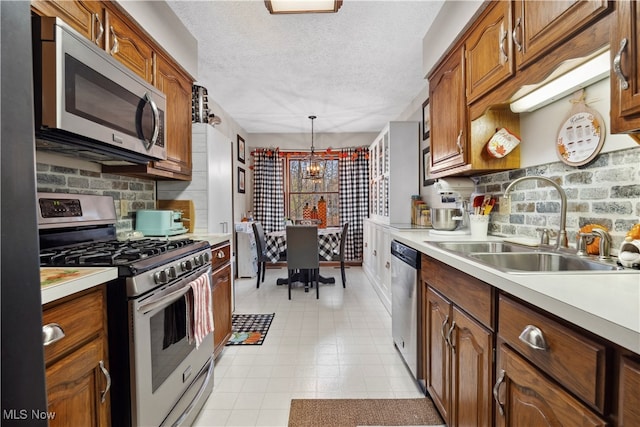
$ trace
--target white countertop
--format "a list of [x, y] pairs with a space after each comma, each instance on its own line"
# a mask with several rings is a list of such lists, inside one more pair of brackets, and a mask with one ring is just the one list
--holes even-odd
[[[427, 231], [421, 232], [411, 231], [407, 232], [391, 230], [391, 237], [428, 255], [492, 285], [506, 292], [636, 353], [640, 354], [640, 272], [590, 272], [581, 274], [561, 273], [542, 273], [528, 274], [506, 273], [428, 244], [428, 242], [445, 241], [469, 241], [471, 236], [439, 235], [431, 234]], [[488, 240], [504, 240], [489, 236]]]

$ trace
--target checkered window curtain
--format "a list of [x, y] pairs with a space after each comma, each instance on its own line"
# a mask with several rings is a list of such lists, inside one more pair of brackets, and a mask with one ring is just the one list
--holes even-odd
[[282, 230], [284, 226], [284, 193], [283, 160], [280, 156], [279, 150], [263, 149], [265, 150], [256, 150], [253, 154], [254, 163], [253, 168], [253, 189], [254, 219], [262, 224], [265, 232], [269, 232]]
[[368, 162], [368, 147], [363, 147], [342, 149], [339, 158], [339, 189], [340, 213], [341, 224], [349, 222], [348, 236], [345, 245], [345, 260], [361, 260], [363, 253], [363, 219], [368, 217], [368, 201], [369, 197], [368, 188], [369, 173]]

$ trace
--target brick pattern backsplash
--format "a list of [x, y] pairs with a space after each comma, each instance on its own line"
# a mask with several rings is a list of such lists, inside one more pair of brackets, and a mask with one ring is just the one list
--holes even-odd
[[[125, 231], [132, 230], [134, 226], [134, 211], [141, 209], [155, 209], [155, 203], [156, 185], [155, 181], [101, 173], [74, 168], [64, 167], [40, 163], [36, 163], [37, 183], [37, 192], [53, 192], [76, 193], [113, 196], [117, 216], [116, 231]], [[123, 215], [121, 209], [123, 200], [128, 213]]]
[[[554, 180], [565, 190], [567, 197], [567, 229], [570, 246], [575, 247], [578, 230], [584, 225], [594, 223], [603, 225], [609, 229], [613, 239], [612, 249], [618, 249], [626, 233], [632, 226], [640, 221], [640, 147], [600, 154], [591, 164], [579, 168], [568, 166], [561, 162], [539, 165], [521, 169], [481, 176], [477, 181], [476, 191], [501, 196], [511, 181], [523, 176], [543, 176]], [[520, 183], [512, 190], [511, 199], [510, 214], [499, 213], [499, 206], [495, 207], [490, 219], [489, 232], [495, 234], [525, 237], [539, 238], [538, 228], [547, 228], [555, 231], [559, 230], [560, 208], [560, 200], [556, 190], [544, 182], [531, 180]]]

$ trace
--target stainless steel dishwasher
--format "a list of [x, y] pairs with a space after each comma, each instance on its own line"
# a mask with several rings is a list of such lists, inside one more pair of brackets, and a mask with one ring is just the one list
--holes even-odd
[[420, 253], [414, 249], [394, 240], [391, 243], [391, 288], [392, 310], [392, 334], [394, 343], [404, 359], [414, 378], [417, 378], [418, 342], [417, 332], [418, 326], [418, 299], [417, 295], [418, 273], [420, 266]]

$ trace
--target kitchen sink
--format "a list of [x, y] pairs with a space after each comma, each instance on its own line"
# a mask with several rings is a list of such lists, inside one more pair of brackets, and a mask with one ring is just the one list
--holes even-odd
[[496, 268], [502, 271], [524, 273], [555, 273], [562, 272], [577, 273], [588, 272], [625, 271], [620, 269], [617, 265], [583, 258], [573, 255], [545, 252], [540, 252], [533, 251], [529, 252], [476, 253], [469, 253], [468, 257], [479, 261], [485, 264]]
[[447, 250], [466, 254], [473, 253], [501, 253], [506, 252], [510, 253], [515, 252], [525, 252], [534, 251], [536, 248], [515, 244], [507, 243], [499, 241], [491, 242], [481, 241], [483, 242], [428, 242], [445, 250]]

